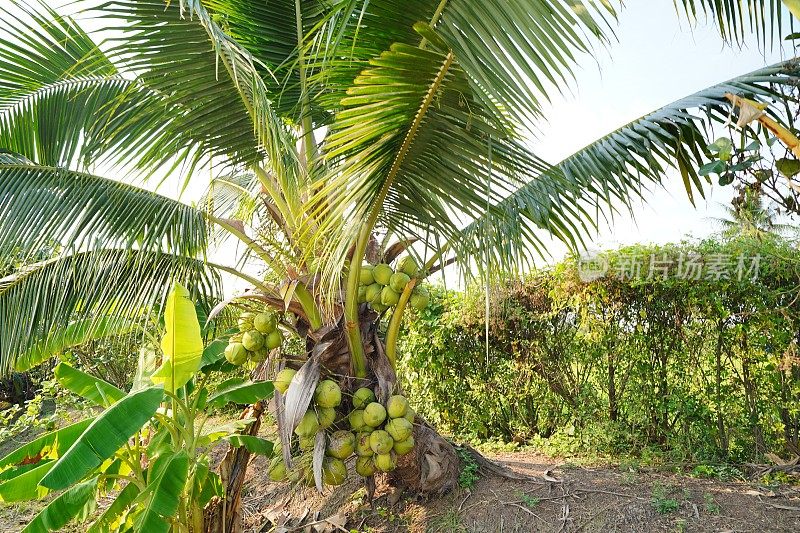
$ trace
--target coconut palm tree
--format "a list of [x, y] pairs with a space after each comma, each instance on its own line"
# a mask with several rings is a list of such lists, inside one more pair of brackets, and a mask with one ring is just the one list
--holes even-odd
[[[236, 276], [252, 287], [246, 298], [287, 312], [286, 324], [307, 343], [306, 375], [314, 383], [321, 372], [341, 377], [347, 387], [361, 379], [392, 389], [400, 318], [417, 285], [428, 275], [456, 262], [464, 272], [522, 270], [544, 252], [544, 232], [578, 249], [597, 226], [595, 221], [659, 185], [671, 167], [679, 170], [690, 198], [704, 190], [696, 169], [707, 161], [708, 125], [729, 118], [728, 92], [766, 103], [779, 95], [776, 87], [798, 83], [800, 67], [792, 60], [716, 85], [635, 120], [553, 166], [532, 152], [527, 142], [549, 94], [569, 83], [574, 62], [587, 52], [608, 45], [616, 14], [608, 0], [112, 0], [82, 1], [73, 17], [23, 2], [0, 8], [5, 29], [0, 39], [0, 251], [41, 249], [44, 243], [59, 242], [61, 253], [48, 261], [32, 262], [0, 283], [0, 373], [35, 365], [67, 345], [127, 328], [163, 300], [172, 281], [179, 280], [199, 298], [221, 298], [221, 275]], [[720, 0], [683, 0], [678, 11], [691, 17], [701, 10], [717, 21], [723, 38], [736, 42], [752, 31], [766, 45], [781, 35], [783, 13], [778, 0], [750, 0], [745, 10]], [[416, 459], [394, 474], [419, 491], [439, 491], [453, 485], [455, 454], [433, 430], [420, 426]], [[362, 265], [391, 261], [405, 252], [417, 258], [420, 269], [401, 292], [393, 312], [358, 301]], [[191, 206], [150, 191], [165, 180], [186, 187], [207, 186], [203, 201]], [[232, 239], [244, 250], [233, 262], [211, 261], [211, 250], [231, 250]], [[290, 395], [284, 400], [300, 413], [303, 399]], [[282, 422], [290, 429], [297, 421], [290, 416]]]

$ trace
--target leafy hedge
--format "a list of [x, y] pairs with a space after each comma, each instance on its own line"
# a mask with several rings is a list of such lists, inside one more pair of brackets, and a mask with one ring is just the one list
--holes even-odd
[[[800, 330], [800, 255], [790, 243], [770, 237], [661, 246], [635, 246], [603, 254], [597, 262], [608, 269], [607, 275], [585, 282], [586, 262], [576, 258], [491, 290], [488, 362], [485, 347], [484, 295], [478, 287], [463, 294], [437, 290], [428, 309], [406, 320], [400, 372], [417, 409], [436, 425], [461, 437], [523, 442], [556, 437], [569, 449], [615, 454], [658, 450], [681, 460], [763, 460], [763, 452], [800, 453], [800, 359], [796, 353]], [[700, 276], [681, 277], [690, 261], [702, 266]], [[632, 258], [638, 258], [642, 267], [638, 276], [631, 273]], [[740, 259], [745, 267], [737, 274]]]

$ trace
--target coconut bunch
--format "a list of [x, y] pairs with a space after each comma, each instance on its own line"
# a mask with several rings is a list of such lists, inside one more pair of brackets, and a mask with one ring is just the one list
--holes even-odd
[[[389, 264], [381, 263], [374, 266], [369, 264], [361, 265], [358, 299], [359, 303], [367, 303], [378, 312], [382, 312], [397, 305], [401, 295], [410, 281], [419, 275], [419, 268], [413, 257], [407, 255], [398, 261], [394, 270]], [[423, 287], [414, 286], [409, 302], [415, 309], [422, 310], [428, 305], [429, 297], [428, 291]]]
[[[269, 474], [272, 481], [304, 481], [310, 485], [314, 484], [310, 466], [317, 433], [323, 430], [326, 441], [326, 451], [322, 466], [324, 484], [334, 486], [342, 484], [347, 478], [346, 460], [356, 454], [356, 472], [363, 477], [373, 476], [376, 471], [387, 472], [394, 470], [397, 456], [410, 453], [415, 445], [412, 434], [415, 414], [404, 397], [399, 395], [393, 396], [384, 405], [377, 402], [374, 392], [368, 388], [361, 388], [353, 393], [351, 410], [346, 418], [337, 416], [337, 407], [341, 412], [342, 402], [342, 391], [335, 381], [326, 378], [317, 385], [312, 403], [295, 430], [297, 437], [292, 470], [288, 472], [281, 455], [277, 454], [270, 464]], [[290, 387], [296, 371], [284, 368], [273, 381], [275, 389], [285, 394]]]
[[277, 315], [272, 312], [263, 312], [259, 313], [245, 312], [238, 318], [238, 325], [239, 333], [232, 335], [225, 350], [225, 357], [231, 363], [238, 366], [243, 364], [249, 360], [256, 362], [264, 361], [271, 350], [280, 347], [283, 341], [283, 334], [277, 326]]
[[397, 456], [409, 454], [414, 449], [413, 428], [415, 413], [403, 395], [392, 395], [384, 405], [376, 401], [374, 392], [368, 388], [360, 388], [353, 394], [353, 408], [348, 417], [351, 429], [350, 433], [355, 435], [355, 452], [358, 457], [356, 461], [356, 472], [363, 477], [372, 476], [376, 471], [389, 472], [395, 469]]

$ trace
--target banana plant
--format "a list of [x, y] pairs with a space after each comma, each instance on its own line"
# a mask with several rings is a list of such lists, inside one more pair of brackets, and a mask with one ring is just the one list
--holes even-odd
[[[211, 391], [206, 385], [214, 372], [228, 372], [235, 367], [224, 362], [220, 343], [212, 343], [204, 349], [194, 305], [186, 289], [176, 283], [167, 299], [161, 348], [162, 364], [157, 368], [141, 368], [139, 380], [128, 393], [62, 362], [54, 368], [55, 378], [61, 386], [103, 410], [98, 415], [72, 424], [37, 438], [0, 459], [0, 501], [13, 502], [41, 499], [60, 490], [22, 531], [34, 533], [58, 531], [73, 520], [90, 521], [88, 532], [173, 532], [204, 531], [204, 508], [212, 498], [225, 496], [220, 476], [211, 470], [209, 457], [202, 451], [222, 438], [256, 453], [272, 455], [273, 443], [253, 435], [238, 433], [250, 423], [246, 418], [224, 428], [208, 428], [205, 423], [208, 405], [220, 406], [230, 403], [254, 403], [270, 399], [274, 388], [270, 381], [247, 381], [234, 377]], [[113, 496], [113, 502], [99, 514], [95, 503], [103, 496]]]
[[[72, 341], [131, 327], [154, 306], [163, 308], [170, 286], [180, 280], [195, 298], [218, 299], [231, 306], [268, 306], [284, 315], [283, 328], [302, 339], [304, 358], [281, 363], [299, 371], [300, 393], [287, 392], [281, 434], [288, 439], [310, 404], [314, 386], [322, 377], [338, 381], [347, 392], [361, 385], [378, 388], [383, 400], [397, 389], [393, 365], [404, 308], [424, 302], [423, 281], [453, 263], [464, 273], [492, 274], [529, 269], [546, 251], [547, 234], [579, 249], [597, 228], [598, 219], [630, 207], [674, 171], [680, 175], [691, 201], [708, 186], [696, 170], [709, 161], [710, 126], [727, 121], [732, 110], [727, 93], [763, 103], [781, 98], [781, 88], [800, 82], [798, 63], [792, 60], [737, 77], [660, 108], [607, 135], [559, 163], [546, 162], [528, 147], [532, 130], [546, 131], [543, 108], [551, 93], [569, 85], [575, 65], [598, 48], [612, 45], [617, 3], [604, 0], [169, 0], [79, 1], [68, 5], [81, 16], [58, 12], [44, 3], [16, 3], [14, 9], [0, 7], [4, 30], [0, 34], [0, 253], [41, 249], [43, 243], [58, 242], [63, 253], [45, 262], [32, 261], [0, 283], [0, 372], [37, 364]], [[746, 9], [718, 0], [681, 0], [677, 12], [692, 19], [701, 11], [717, 22], [723, 39], [740, 42], [751, 31], [766, 45], [781, 35], [788, 19], [779, 0], [748, 0]], [[439, 492], [455, 485], [459, 462], [450, 444], [422, 422], [415, 425], [416, 453], [392, 474], [419, 492]], [[152, 192], [165, 182], [183, 191], [201, 184], [208, 192], [193, 205]], [[195, 367], [183, 362], [157, 374], [165, 393]], [[221, 276], [236, 276], [251, 289], [223, 301]], [[241, 253], [223, 265], [209, 251], [235, 249]], [[92, 17], [95, 34], [87, 33], [78, 21]], [[780, 123], [780, 112], [766, 109]]]

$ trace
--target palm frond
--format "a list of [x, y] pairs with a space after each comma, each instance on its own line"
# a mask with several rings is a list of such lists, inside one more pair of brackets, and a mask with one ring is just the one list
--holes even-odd
[[162, 124], [143, 122], [134, 114], [105, 127], [107, 142], [126, 147], [134, 154], [144, 146], [144, 154], [138, 154], [141, 165], [154, 166], [185, 161], [192, 166], [213, 157], [232, 165], [261, 163], [267, 155], [276, 172], [293, 172], [296, 161], [292, 137], [274, 109], [253, 57], [222, 30], [199, 0], [183, 0], [172, 2], [161, 0], [114, 0], [96, 8], [106, 22], [100, 31], [108, 32], [109, 55], [121, 71], [135, 74], [140, 85], [162, 96]]
[[210, 301], [221, 296], [220, 278], [200, 261], [170, 254], [140, 252], [133, 250], [102, 250], [67, 255], [27, 266], [12, 275], [0, 280], [0, 329], [3, 333], [0, 343], [0, 374], [4, 374], [15, 367], [20, 356], [26, 353], [37, 353], [38, 345], [63, 336], [65, 325], [81, 321], [88, 331], [93, 331], [111, 316], [122, 322], [144, 324], [150, 319], [153, 306], [161, 306], [175, 280], [192, 290], [193, 298]]
[[14, 2], [14, 11], [0, 6], [0, 12], [6, 23], [0, 33], [0, 147], [19, 153], [43, 165], [72, 166], [80, 155], [96, 117], [105, 104], [116, 98], [130, 83], [119, 76], [114, 66], [86, 33], [71, 19], [60, 15], [44, 4], [25, 5]]
[[34, 164], [20, 160], [16, 162], [0, 163], [0, 255], [16, 249], [33, 253], [54, 242], [70, 252], [111, 247], [126, 247], [151, 252], [164, 252], [191, 257], [204, 253], [208, 243], [208, 229], [204, 213], [199, 210], [140, 188], [90, 174]]
[[[706, 89], [661, 108], [614, 131], [577, 152], [526, 184], [466, 227], [457, 239], [450, 242], [457, 258], [466, 263], [473, 257], [490, 258], [490, 262], [497, 270], [525, 267], [534, 259], [535, 246], [539, 241], [535, 234], [535, 228], [550, 230], [553, 223], [561, 218], [564, 206], [575, 206], [576, 211], [571, 226], [590, 229], [597, 215], [608, 214], [619, 207], [630, 207], [632, 199], [643, 196], [651, 189], [660, 185], [670, 169], [680, 173], [690, 199], [694, 191], [703, 194], [703, 182], [696, 171], [708, 160], [707, 146], [711, 141], [712, 123], [723, 124], [729, 119], [731, 110], [725, 94], [730, 93], [766, 102], [783, 99], [779, 88], [795, 86], [800, 80], [800, 61], [791, 60], [744, 75]], [[565, 242], [573, 247], [580, 234]]]
[[738, 43], [743, 43], [749, 34], [755, 33], [759, 44], [772, 46], [783, 37], [782, 33], [794, 24], [791, 16], [784, 6], [782, 0], [740, 0], [735, 2], [728, 0], [674, 0], [677, 10], [694, 22], [702, 16], [715, 23], [722, 37], [728, 41]]

